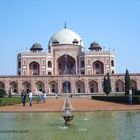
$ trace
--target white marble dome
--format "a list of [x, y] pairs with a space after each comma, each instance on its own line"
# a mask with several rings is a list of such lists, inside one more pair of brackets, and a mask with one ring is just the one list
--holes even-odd
[[82, 39], [81, 38], [78, 34], [71, 30], [66, 28], [63, 29], [53, 34], [54, 35], [50, 38], [49, 43], [50, 45], [54, 45], [56, 43], [60, 45], [71, 44], [75, 44], [79, 45], [84, 46], [83, 43]]

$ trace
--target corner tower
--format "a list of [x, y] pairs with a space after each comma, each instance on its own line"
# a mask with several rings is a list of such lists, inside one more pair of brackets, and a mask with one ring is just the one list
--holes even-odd
[[22, 52], [17, 55], [17, 73], [18, 75], [27, 76], [41, 75], [45, 75], [46, 73], [46, 67], [45, 69], [46, 63], [46, 53], [41, 51], [43, 50], [42, 46], [39, 43], [36, 43], [31, 46], [33, 47], [31, 47], [29, 52]]

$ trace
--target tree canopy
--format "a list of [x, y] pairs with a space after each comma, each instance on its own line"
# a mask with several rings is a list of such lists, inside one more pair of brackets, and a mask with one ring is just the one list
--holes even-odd
[[125, 95], [128, 95], [129, 93], [130, 88], [131, 90], [131, 81], [129, 73], [129, 72], [126, 68], [125, 77]]

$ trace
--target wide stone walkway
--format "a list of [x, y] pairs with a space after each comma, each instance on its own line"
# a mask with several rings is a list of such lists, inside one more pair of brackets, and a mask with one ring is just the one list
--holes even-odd
[[[73, 108], [73, 111], [99, 111], [106, 110], [104, 111], [115, 110], [140, 110], [140, 105], [127, 105], [115, 103], [107, 102], [102, 101], [92, 100], [88, 98], [71, 98], [70, 101]], [[27, 104], [24, 106], [21, 105], [23, 104], [19, 104], [11, 106], [0, 107], [0, 112], [59, 112], [64, 110], [62, 110], [65, 98], [59, 98], [58, 99], [54, 98], [48, 98], [46, 101], [46, 103], [41, 103], [33, 102], [33, 104], [30, 108], [29, 103], [25, 103]]]

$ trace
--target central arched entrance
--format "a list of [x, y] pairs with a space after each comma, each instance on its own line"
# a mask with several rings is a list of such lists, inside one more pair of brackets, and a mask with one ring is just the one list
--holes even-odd
[[58, 74], [60, 75], [75, 74], [76, 74], [76, 63], [74, 58], [66, 54], [58, 58], [57, 62], [58, 64]]
[[64, 81], [63, 84], [63, 93], [71, 93], [71, 83], [68, 81]]

